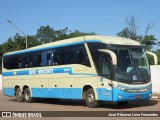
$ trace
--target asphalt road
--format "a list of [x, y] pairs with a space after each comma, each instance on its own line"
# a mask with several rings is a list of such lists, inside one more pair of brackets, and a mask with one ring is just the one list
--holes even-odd
[[[1, 91], [0, 93], [0, 111], [160, 111], [160, 99], [152, 99], [148, 101], [138, 101], [130, 102], [127, 106], [121, 107], [123, 106], [119, 106], [115, 103], [106, 102], [100, 104], [99, 108], [88, 108], [83, 101], [63, 100], [37, 100], [34, 102], [33, 103], [17, 102], [15, 98], [13, 97], [4, 96]], [[74, 118], [54, 117], [54, 119], [58, 120], [62, 120], [66, 119], [69, 120], [76, 119]], [[103, 117], [97, 118], [97, 117], [95, 118], [87, 118], [88, 120], [90, 119], [94, 120], [95, 119], [101, 120], [102, 119], [108, 119], [106, 118], [101, 118]], [[79, 118], [75, 118], [78, 120], [84, 119], [85, 118], [77, 117]], [[123, 120], [128, 119], [126, 118], [128, 117], [124, 118], [123, 119]], [[135, 119], [137, 120], [137, 118], [133, 118], [131, 119]], [[153, 118], [156, 119], [160, 119], [160, 118]], [[117, 118], [111, 118], [113, 119], [117, 119]], [[121, 116], [121, 118], [118, 119], [121, 119], [123, 118]], [[141, 117], [140, 119], [143, 119], [144, 117], [143, 118]], [[0, 120], [2, 119], [2, 120], [4, 119], [0, 118]], [[148, 116], [147, 119], [149, 119]], [[15, 119], [17, 120], [17, 118]]]

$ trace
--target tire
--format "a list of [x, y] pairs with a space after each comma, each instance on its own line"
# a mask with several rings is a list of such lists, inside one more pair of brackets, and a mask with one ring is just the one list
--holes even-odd
[[124, 101], [122, 102], [118, 102], [116, 103], [120, 106], [126, 106], [128, 103], [128, 101]]
[[25, 102], [30, 103], [33, 101], [33, 98], [31, 97], [31, 93], [29, 88], [26, 88], [24, 91], [24, 98]]
[[23, 93], [22, 93], [20, 88], [17, 88], [15, 93], [16, 95], [16, 100], [19, 102], [24, 102], [24, 97]]
[[98, 107], [98, 103], [95, 98], [95, 94], [93, 89], [91, 88], [87, 90], [86, 95], [86, 103], [89, 108], [94, 108]]

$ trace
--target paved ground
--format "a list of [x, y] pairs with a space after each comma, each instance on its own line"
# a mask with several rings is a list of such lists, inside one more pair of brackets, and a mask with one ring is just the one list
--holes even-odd
[[[17, 102], [15, 98], [13, 97], [8, 97], [3, 95], [1, 91], [0, 93], [0, 111], [160, 111], [160, 99], [152, 99], [148, 101], [142, 101], [130, 102], [127, 106], [123, 107], [121, 107], [114, 103], [101, 103], [99, 108], [95, 108], [93, 109], [86, 107], [84, 102], [80, 101], [76, 101], [60, 100], [35, 100], [37, 101], [33, 103]], [[65, 119], [69, 120], [76, 119], [72, 117], [72, 118], [57, 117], [53, 119], [59, 120], [63, 120]], [[90, 119], [94, 120], [95, 119], [101, 120], [102, 119], [108, 119], [108, 118], [87, 118], [88, 120]], [[84, 119], [79, 117], [80, 118], [75, 118], [78, 120]], [[124, 120], [128, 118], [123, 118], [123, 120]], [[118, 118], [111, 118], [113, 119], [117, 119]], [[153, 118], [156, 119], [158, 120], [158, 118]], [[141, 118], [139, 119], [143, 119], [145, 118]], [[135, 119], [136, 118], [133, 118], [131, 119]], [[122, 119], [122, 118], [123, 117], [119, 118]], [[3, 120], [1, 117], [0, 120], [2, 119]], [[43, 117], [42, 119], [44, 119]], [[137, 117], [136, 119], [137, 120]]]

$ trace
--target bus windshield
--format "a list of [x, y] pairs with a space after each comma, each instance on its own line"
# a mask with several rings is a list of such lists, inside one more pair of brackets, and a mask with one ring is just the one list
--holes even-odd
[[111, 50], [116, 53], [117, 59], [117, 66], [115, 68], [115, 80], [125, 83], [136, 84], [141, 84], [146, 83], [150, 81], [150, 76], [149, 65], [143, 47], [129, 46], [119, 46], [114, 45], [110, 46]]

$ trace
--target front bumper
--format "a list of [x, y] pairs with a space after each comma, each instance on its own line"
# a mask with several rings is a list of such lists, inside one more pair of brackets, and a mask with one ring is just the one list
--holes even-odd
[[151, 89], [147, 91], [143, 92], [132, 92], [132, 93], [117, 89], [118, 88], [113, 88], [113, 94], [114, 92], [113, 97], [113, 101], [115, 102], [126, 101], [141, 100], [146, 100], [151, 98], [152, 94], [152, 90]]

